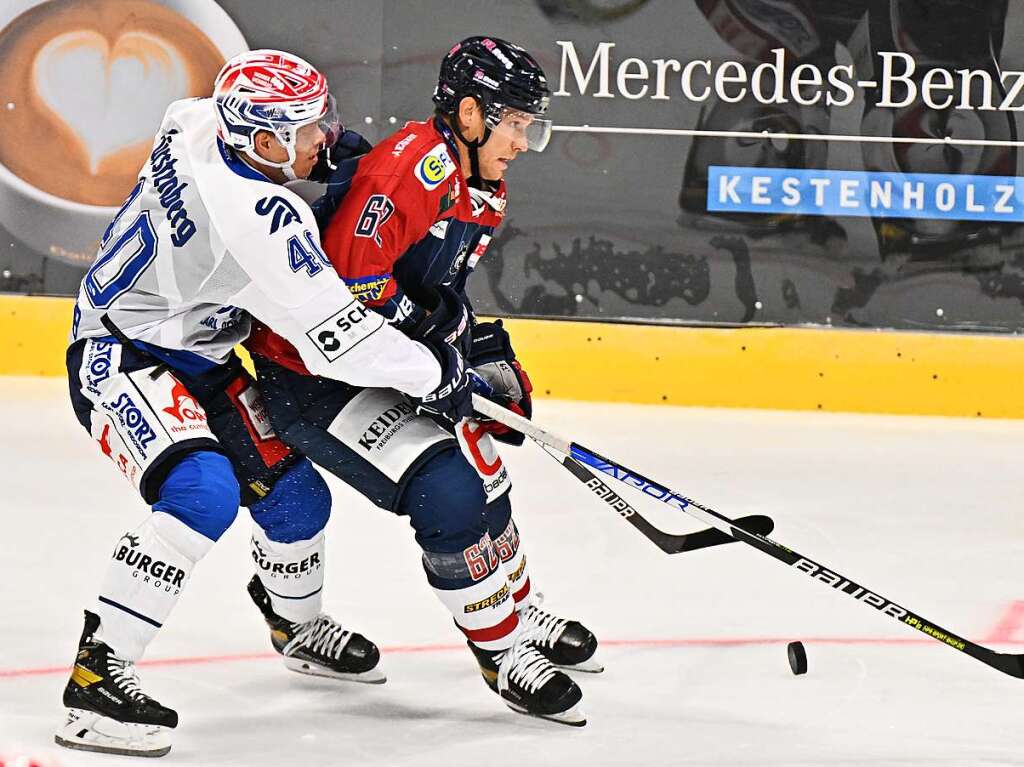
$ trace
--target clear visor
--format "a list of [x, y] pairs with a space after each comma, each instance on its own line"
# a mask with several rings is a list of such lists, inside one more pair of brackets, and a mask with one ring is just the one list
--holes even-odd
[[496, 124], [489, 126], [493, 132], [509, 139], [522, 150], [527, 149], [538, 152], [543, 151], [549, 143], [552, 131], [552, 121], [533, 114], [506, 108], [502, 112], [501, 120]]
[[324, 106], [324, 110], [319, 117], [308, 119], [302, 122], [282, 123], [277, 126], [275, 132], [282, 145], [294, 147], [299, 130], [308, 125], [315, 124], [324, 135], [323, 147], [331, 148], [337, 141], [344, 129], [341, 123], [336, 101], [333, 95], [328, 94]]
[[334, 146], [344, 129], [341, 122], [336, 100], [333, 95], [328, 94], [324, 112], [317, 122], [318, 126], [325, 136], [325, 146], [330, 147]]

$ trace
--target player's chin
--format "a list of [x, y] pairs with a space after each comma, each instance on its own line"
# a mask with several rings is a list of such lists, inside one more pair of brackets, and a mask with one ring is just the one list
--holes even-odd
[[292, 169], [297, 179], [308, 179], [313, 169], [315, 162], [308, 162], [300, 163], [298, 162], [292, 165]]

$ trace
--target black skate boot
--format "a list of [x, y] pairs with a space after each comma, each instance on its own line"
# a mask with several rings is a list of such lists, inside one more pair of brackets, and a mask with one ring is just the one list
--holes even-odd
[[478, 662], [483, 678], [490, 688], [504, 699], [508, 707], [517, 712], [580, 728], [586, 724], [586, 719], [579, 705], [583, 693], [573, 680], [553, 666], [530, 639], [528, 632], [522, 632], [509, 650], [497, 652], [484, 650], [468, 642]]
[[300, 673], [371, 684], [386, 683], [386, 677], [377, 667], [380, 656], [375, 644], [360, 634], [345, 630], [326, 614], [321, 614], [312, 620], [304, 623], [294, 623], [274, 613], [267, 593], [257, 575], [248, 583], [248, 593], [262, 613], [271, 631], [271, 639], [274, 649], [282, 655], [286, 667]]
[[543, 597], [538, 593], [534, 602], [519, 611], [519, 619], [525, 630], [530, 631], [539, 650], [552, 664], [570, 670], [592, 673], [601, 673], [605, 667], [592, 659], [597, 647], [597, 639], [593, 633], [577, 621], [562, 619], [540, 608]]
[[170, 730], [178, 726], [177, 712], [162, 705], [142, 692], [133, 662], [118, 657], [110, 646], [94, 638], [100, 624], [100, 616], [85, 610], [85, 623], [73, 671], [63, 694], [63, 703], [66, 708], [66, 720], [56, 733], [54, 742], [67, 748], [123, 755], [157, 757], [167, 754], [171, 747]]

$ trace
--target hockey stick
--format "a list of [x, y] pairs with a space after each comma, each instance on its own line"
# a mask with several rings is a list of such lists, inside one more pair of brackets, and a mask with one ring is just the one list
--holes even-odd
[[680, 510], [832, 588], [853, 598], [941, 643], [953, 648], [991, 667], [1016, 678], [1024, 678], [1024, 654], [999, 653], [955, 634], [808, 558], [761, 535], [745, 531], [734, 521], [622, 465], [604, 457], [582, 445], [551, 434], [539, 428], [530, 421], [478, 395], [473, 395], [474, 408], [479, 412], [548, 446], [559, 452], [631, 486], [672, 507]]
[[[538, 441], [539, 446], [570, 473], [666, 554], [676, 554], [736, 542], [736, 539], [714, 528], [708, 528], [685, 534], [671, 534], [658, 529], [646, 519], [629, 503], [618, 495], [602, 480], [584, 466], [570, 457], [558, 455], [553, 449]], [[749, 532], [767, 536], [775, 527], [771, 518], [761, 515], [752, 515], [736, 519], [736, 524]]]

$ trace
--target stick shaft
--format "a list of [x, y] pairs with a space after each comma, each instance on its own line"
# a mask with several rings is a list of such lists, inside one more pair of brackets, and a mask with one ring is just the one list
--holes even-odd
[[474, 407], [480, 412], [578, 461], [681, 511], [735, 538], [818, 581], [944, 644], [1011, 676], [1024, 679], [1024, 655], [999, 653], [964, 638], [864, 587], [833, 570], [789, 548], [763, 536], [743, 530], [731, 519], [578, 443], [548, 433], [530, 421], [478, 395], [474, 395]]

